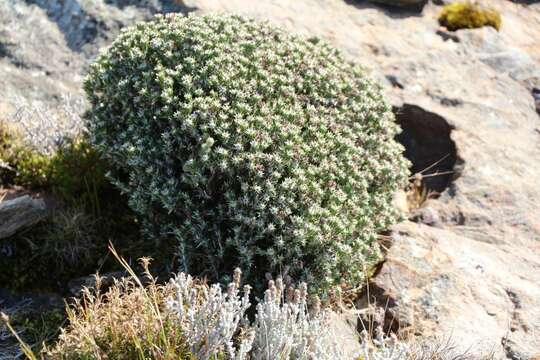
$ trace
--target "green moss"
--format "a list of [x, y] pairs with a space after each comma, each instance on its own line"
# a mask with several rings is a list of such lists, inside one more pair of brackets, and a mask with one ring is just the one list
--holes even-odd
[[502, 22], [501, 16], [496, 10], [488, 8], [484, 8], [476, 4], [468, 2], [456, 2], [444, 6], [439, 16], [439, 23], [444, 26], [449, 30], [454, 31], [461, 29], [466, 29], [479, 28], [485, 26], [490, 26], [498, 30], [500, 29]]

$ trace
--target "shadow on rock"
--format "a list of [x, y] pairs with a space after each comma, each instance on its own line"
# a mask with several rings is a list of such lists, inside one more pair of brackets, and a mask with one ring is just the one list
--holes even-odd
[[363, 0], [344, 0], [348, 4], [354, 6], [360, 9], [375, 9], [382, 10], [386, 16], [399, 19], [414, 16], [421, 16], [422, 11], [428, 0]]

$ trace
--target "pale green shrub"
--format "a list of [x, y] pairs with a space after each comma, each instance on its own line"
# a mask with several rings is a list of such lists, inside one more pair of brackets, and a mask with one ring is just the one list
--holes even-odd
[[377, 86], [368, 80], [360, 67], [344, 60], [342, 54], [323, 42], [288, 35], [275, 27], [237, 16], [183, 16], [175, 14], [156, 17], [154, 21], [128, 28], [92, 66], [84, 85], [92, 107], [85, 119], [94, 142], [128, 178], [117, 179], [116, 184], [130, 195], [130, 205], [141, 217], [145, 235], [163, 244], [172, 239], [178, 243], [178, 256], [183, 270], [217, 279], [237, 266], [244, 269], [248, 281], [263, 277], [265, 272], [282, 273], [307, 281], [317, 290], [339, 283], [356, 286], [363, 279], [364, 269], [380, 259], [375, 242], [378, 233], [396, 221], [397, 215], [391, 204], [392, 193], [406, 182], [408, 164], [402, 156], [402, 148], [393, 140], [398, 130], [391, 111]]

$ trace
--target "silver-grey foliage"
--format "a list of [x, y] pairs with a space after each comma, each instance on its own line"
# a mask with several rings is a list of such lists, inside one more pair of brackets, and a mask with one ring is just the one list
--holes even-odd
[[324, 360], [345, 359], [339, 347], [333, 332], [329, 330], [329, 310], [321, 310], [318, 301], [312, 311], [308, 311], [307, 300], [307, 287], [304, 282], [296, 290], [290, 286], [287, 297], [282, 278], [270, 282], [263, 299], [257, 303], [255, 320], [251, 323], [245, 313], [251, 306], [249, 285], [244, 286], [243, 296], [240, 296], [240, 270], [236, 268], [232, 283], [228, 284], [227, 292], [222, 292], [219, 284], [210, 285], [202, 284], [190, 276], [182, 273], [170, 280], [169, 285], [174, 288], [174, 295], [167, 300], [166, 314], [174, 319], [181, 329], [191, 352], [196, 355], [198, 359], [205, 360], [222, 358], [234, 360], [273, 360], [277, 359]]
[[17, 96], [13, 102], [17, 110], [13, 116], [13, 121], [20, 131], [24, 141], [34, 149], [41, 153], [51, 155], [55, 153], [67, 139], [73, 139], [78, 137], [85, 133], [85, 128], [81, 115], [85, 106], [84, 100], [73, 96], [65, 95], [62, 98], [58, 106], [54, 108], [37, 102], [31, 102], [24, 98]]
[[183, 270], [216, 278], [237, 266], [245, 270], [248, 281], [260, 278], [265, 272], [284, 273], [311, 283], [313, 289], [320, 290], [337, 283], [356, 284], [363, 280], [363, 269], [380, 258], [375, 243], [377, 232], [391, 225], [398, 217], [391, 204], [392, 193], [405, 183], [408, 162], [402, 157], [402, 147], [393, 140], [398, 130], [389, 106], [384, 100], [378, 87], [367, 78], [361, 68], [344, 60], [341, 53], [320, 40], [292, 36], [266, 23], [229, 15], [190, 16], [174, 15], [156, 16], [154, 21], [128, 28], [92, 66], [84, 85], [92, 106], [86, 117], [93, 141], [129, 178], [116, 183], [130, 195], [130, 204], [141, 216], [146, 235], [156, 240], [176, 240]]

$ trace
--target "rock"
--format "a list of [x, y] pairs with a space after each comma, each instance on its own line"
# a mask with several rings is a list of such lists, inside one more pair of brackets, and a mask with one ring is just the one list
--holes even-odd
[[44, 201], [40, 199], [34, 199], [27, 195], [0, 203], [0, 239], [3, 239], [13, 235], [20, 230], [34, 225], [43, 219], [47, 214], [46, 206]]
[[[516, 249], [509, 253], [495, 245], [457, 235], [451, 231], [412, 223], [404, 223], [394, 229], [394, 243], [389, 252], [386, 260], [372, 285], [376, 289], [379, 302], [386, 303], [387, 298], [391, 299], [389, 311], [402, 328], [413, 328], [415, 332], [425, 335], [432, 334], [451, 334], [453, 341], [465, 350], [469, 347], [484, 350], [495, 349], [497, 358], [503, 358], [510, 352], [522, 354], [522, 359], [528, 359], [540, 346], [540, 338], [536, 337], [537, 326], [540, 310], [534, 305], [540, 297], [540, 288], [533, 285], [534, 279], [540, 277], [540, 268], [528, 268], [527, 261], [533, 260], [528, 248]], [[520, 274], [527, 269], [534, 272], [526, 279]]]
[[499, 73], [508, 75], [515, 80], [525, 83], [530, 79], [536, 78], [540, 78], [540, 69], [538, 65], [538, 59], [534, 59], [527, 51], [510, 45], [496, 30], [491, 27], [483, 27], [485, 28], [471, 30], [466, 29], [455, 32], [455, 35], [463, 45], [463, 51], [472, 58], [477, 59], [491, 67]]
[[403, 190], [398, 190], [394, 195], [393, 202], [393, 206], [397, 209], [403, 213], [408, 213], [409, 211], [409, 205], [407, 199], [407, 193]]
[[[149, 20], [156, 12], [186, 12], [190, 9], [174, 0], [149, 0], [145, 1], [123, 0], [96, 0], [89, 1], [67, 0], [36, 0], [32, 1], [14, 0], [0, 2], [0, 75], [0, 119], [17, 122], [16, 116], [23, 110], [37, 122], [47, 121], [52, 117], [69, 118], [69, 112], [64, 110], [67, 100], [84, 100], [82, 84], [89, 62], [98, 54], [99, 49], [109, 44], [119, 33], [122, 28], [138, 21]], [[46, 115], [42, 118], [35, 114], [46, 110]]]
[[519, 81], [525, 81], [528, 79], [536, 77], [540, 77], [540, 70], [537, 65], [529, 55], [519, 50], [509, 50], [497, 53], [481, 56], [480, 60], [502, 73], [507, 73], [512, 78]]
[[443, 38], [444, 41], [450, 40], [456, 42], [460, 42], [460, 40], [459, 36], [456, 35], [454, 31], [450, 31], [442, 29], [438, 29], [436, 33]]
[[429, 206], [423, 206], [419, 208], [412, 211], [409, 217], [409, 220], [414, 222], [421, 223], [431, 226], [438, 227], [442, 226], [441, 220], [439, 214], [433, 207]]
[[344, 355], [343, 359], [352, 359], [358, 356], [361, 350], [360, 345], [360, 338], [357, 330], [358, 314], [351, 310], [344, 310], [340, 312], [331, 311], [330, 316], [330, 323], [329, 330], [332, 335], [333, 333], [332, 339], [339, 339], [339, 345], [343, 355]]

